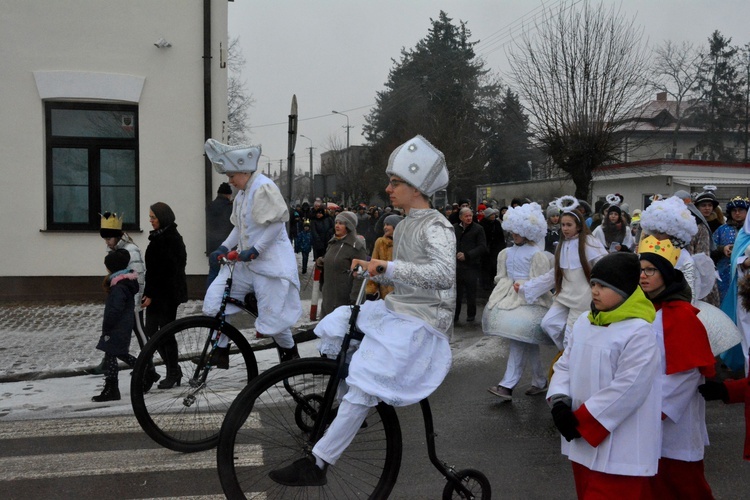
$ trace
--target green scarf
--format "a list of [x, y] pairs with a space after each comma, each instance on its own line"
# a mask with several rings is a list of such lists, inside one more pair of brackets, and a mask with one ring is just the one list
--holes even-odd
[[640, 318], [645, 320], [649, 323], [653, 322], [656, 316], [656, 312], [652, 302], [647, 297], [639, 286], [625, 301], [613, 310], [605, 311], [591, 311], [588, 316], [590, 323], [599, 326], [607, 326], [610, 324], [634, 318]]

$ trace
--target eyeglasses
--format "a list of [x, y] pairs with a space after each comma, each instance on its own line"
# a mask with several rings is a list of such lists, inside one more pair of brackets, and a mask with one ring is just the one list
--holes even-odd
[[389, 181], [389, 185], [394, 188], [396, 188], [399, 186], [403, 184], [408, 184], [404, 181], [399, 179], [390, 179]]
[[658, 269], [653, 267], [649, 267], [647, 268], [643, 268], [640, 270], [640, 274], [645, 274], [645, 276], [650, 277], [654, 276], [658, 270]]
[[152, 221], [157, 220], [159, 219], [155, 216], [149, 216], [149, 220]]

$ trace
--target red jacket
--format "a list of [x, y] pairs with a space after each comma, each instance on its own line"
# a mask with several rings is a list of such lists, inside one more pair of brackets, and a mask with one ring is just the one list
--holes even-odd
[[744, 447], [743, 458], [750, 461], [750, 377], [737, 380], [725, 380], [724, 383], [728, 391], [729, 399], [725, 402], [730, 403], [736, 403], [745, 402], [745, 413], [746, 433]]

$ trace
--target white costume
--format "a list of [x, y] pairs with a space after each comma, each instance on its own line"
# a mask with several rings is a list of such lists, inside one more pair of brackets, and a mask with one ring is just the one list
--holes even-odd
[[[631, 251], [633, 250], [635, 243], [630, 227], [624, 224], [625, 228], [623, 241], [619, 243], [626, 248]], [[598, 225], [592, 233], [592, 236], [598, 239], [604, 248], [609, 251], [609, 245], [607, 245], [605, 236], [603, 228], [603, 224]]]
[[[294, 346], [291, 328], [301, 316], [302, 310], [299, 292], [300, 287], [295, 256], [285, 229], [285, 223], [289, 218], [289, 212], [277, 186], [259, 171], [253, 171], [244, 189], [239, 191], [234, 199], [231, 221], [235, 227], [221, 245], [229, 249], [236, 248], [238, 252], [255, 248], [259, 255], [251, 262], [237, 262], [234, 269], [231, 296], [241, 301], [248, 292], [255, 292], [258, 304], [258, 316], [255, 323], [256, 331], [265, 335], [271, 335], [281, 348], [288, 349]], [[224, 265], [206, 293], [203, 306], [204, 314], [212, 316], [218, 314], [230, 268]], [[236, 306], [228, 305], [226, 311], [228, 316], [240, 311]], [[205, 149], [216, 166], [217, 162], [209, 147], [210, 139]], [[231, 152], [224, 154], [224, 161], [230, 156]], [[258, 148], [255, 161], [260, 153]], [[232, 168], [224, 168], [225, 173]]]
[[[573, 324], [581, 313], [589, 310], [591, 299], [590, 287], [581, 263], [578, 252], [579, 237], [559, 241], [559, 266], [564, 274], [560, 292], [556, 294], [552, 305], [542, 321], [541, 326], [560, 350], [564, 349], [566, 339]], [[520, 287], [519, 294], [523, 294], [528, 303], [533, 303], [544, 294], [555, 287], [554, 268], [543, 275], [530, 280]], [[608, 253], [598, 240], [591, 235], [587, 235], [585, 252], [590, 268], [602, 257]]]
[[604, 326], [592, 325], [584, 312], [574, 324], [566, 348], [554, 367], [554, 374], [547, 394], [552, 398], [556, 395], [569, 396], [572, 400], [571, 408], [575, 411], [584, 403], [591, 416], [611, 433], [595, 448], [582, 438], [574, 439], [569, 443], [562, 439], [562, 451], [570, 460], [595, 471], [630, 476], [653, 476], [657, 472], [661, 438], [661, 398], [659, 353], [651, 324], [642, 319], [629, 319]]
[[702, 460], [704, 455], [704, 449], [709, 443], [705, 422], [705, 401], [697, 390], [698, 385], [704, 383], [705, 379], [697, 367], [677, 373], [666, 375], [665, 370], [666, 363], [662, 315], [663, 311], [658, 310], [653, 326], [660, 353], [661, 367], [660, 371], [662, 399], [662, 413], [667, 416], [662, 422], [662, 445], [661, 456], [673, 459], [692, 462]]
[[[454, 229], [443, 215], [433, 209], [412, 207], [394, 231], [393, 260], [387, 264], [385, 274], [375, 277], [376, 282], [394, 286], [394, 290], [383, 301], [367, 302], [361, 306], [356, 326], [366, 334], [352, 357], [346, 382], [349, 389], [344, 396], [335, 419], [312, 451], [317, 460], [333, 464], [354, 438], [371, 407], [381, 400], [391, 405], [402, 406], [417, 402], [429, 396], [442, 382], [449, 370], [451, 362], [449, 339], [452, 332], [455, 297], [456, 242]], [[443, 154], [419, 135], [397, 148], [390, 156], [386, 173], [402, 178], [428, 197], [448, 185], [448, 174]], [[339, 354], [342, 337], [346, 334], [351, 308], [343, 305], [324, 318], [314, 330], [321, 339], [321, 353]]]

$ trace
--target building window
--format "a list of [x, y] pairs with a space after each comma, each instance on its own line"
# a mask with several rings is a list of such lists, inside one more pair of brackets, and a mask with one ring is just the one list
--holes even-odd
[[100, 213], [109, 211], [124, 215], [124, 229], [139, 230], [138, 149], [138, 106], [126, 105], [61, 102], [46, 102], [45, 106], [46, 144], [47, 230], [98, 230], [100, 226]]

